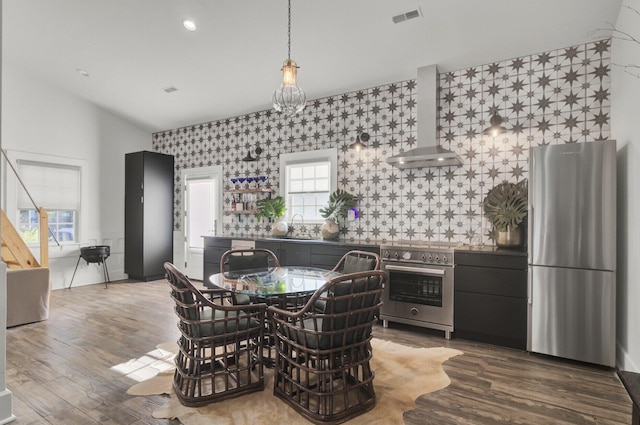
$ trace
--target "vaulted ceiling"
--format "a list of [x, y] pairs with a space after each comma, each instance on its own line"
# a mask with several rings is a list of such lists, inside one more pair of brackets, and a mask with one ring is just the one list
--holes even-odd
[[[281, 0], [3, 0], [2, 64], [48, 82], [116, 113], [152, 131], [174, 128], [270, 108], [272, 91], [280, 84], [282, 62], [287, 58], [287, 1]], [[606, 37], [616, 20], [623, 0], [292, 0], [291, 56], [299, 65], [299, 85], [311, 99], [392, 82], [415, 78], [418, 66], [437, 64], [442, 72], [572, 45]], [[391, 17], [417, 9], [421, 16], [395, 25]], [[184, 18], [193, 19], [199, 28], [194, 32], [186, 31], [181, 24]], [[80, 75], [76, 69], [87, 70], [89, 77]], [[172, 94], [163, 91], [168, 87], [178, 88]]]

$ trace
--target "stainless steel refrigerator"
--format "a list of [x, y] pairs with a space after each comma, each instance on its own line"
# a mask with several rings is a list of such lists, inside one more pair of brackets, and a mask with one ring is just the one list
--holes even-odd
[[529, 188], [529, 288], [528, 347], [529, 351], [614, 367], [615, 362], [616, 247], [616, 141], [590, 142], [536, 147], [531, 149]]

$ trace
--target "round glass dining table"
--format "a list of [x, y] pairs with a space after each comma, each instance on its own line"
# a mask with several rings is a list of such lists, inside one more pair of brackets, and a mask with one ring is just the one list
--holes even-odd
[[[341, 273], [319, 268], [296, 266], [286, 266], [266, 269], [259, 269], [232, 271], [211, 275], [208, 280], [202, 281], [207, 288], [219, 288], [239, 294], [246, 294], [251, 298], [251, 302], [262, 302], [285, 310], [296, 311], [302, 308], [310, 299], [317, 289], [321, 288], [327, 282]], [[262, 355], [263, 364], [267, 367], [274, 367], [273, 337], [268, 320], [265, 324], [266, 328], [265, 335], [265, 348]]]
[[285, 266], [266, 269], [258, 269], [233, 271], [211, 275], [208, 281], [204, 281], [206, 287], [219, 287], [232, 292], [267, 298], [277, 296], [306, 293], [313, 293], [334, 277], [339, 276], [339, 272], [313, 267], [291, 266]]

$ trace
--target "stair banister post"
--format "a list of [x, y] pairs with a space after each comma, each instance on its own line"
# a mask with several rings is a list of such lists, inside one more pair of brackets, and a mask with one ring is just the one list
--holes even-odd
[[39, 236], [40, 234], [40, 265], [43, 267], [49, 267], [48, 243], [49, 229], [48, 218], [48, 214], [44, 208], [40, 206], [39, 210], [40, 224]]

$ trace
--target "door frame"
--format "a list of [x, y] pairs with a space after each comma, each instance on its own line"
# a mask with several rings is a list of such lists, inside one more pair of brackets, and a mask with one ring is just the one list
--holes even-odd
[[[214, 212], [214, 223], [212, 235], [220, 234], [222, 229], [223, 203], [223, 174], [222, 165], [218, 166], [212, 166], [193, 168], [188, 168], [180, 170], [180, 197], [181, 201], [180, 214], [180, 237], [181, 241], [180, 248], [181, 254], [179, 257], [188, 275], [196, 279], [202, 279], [203, 267], [203, 249], [198, 252], [194, 252], [188, 247], [187, 226], [187, 180], [200, 177], [204, 178], [217, 179], [213, 195], [218, 206]], [[194, 264], [194, 255], [195, 259], [196, 264]]]

